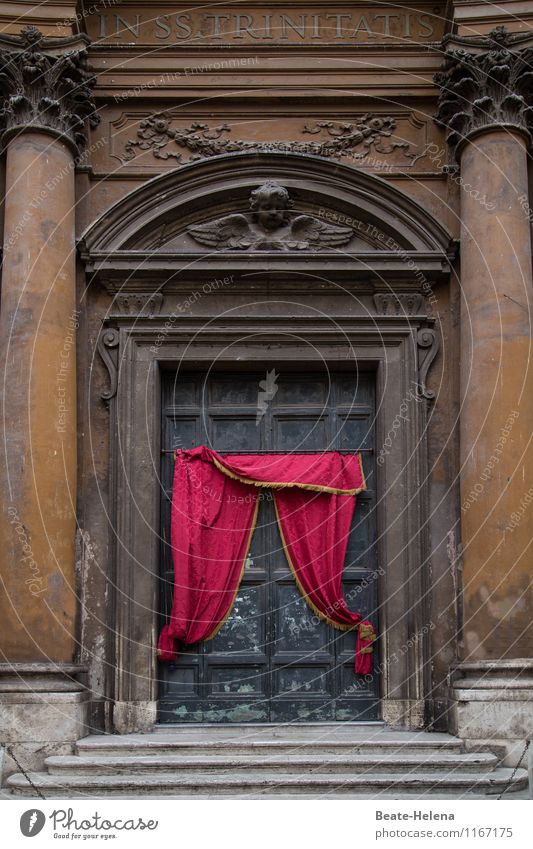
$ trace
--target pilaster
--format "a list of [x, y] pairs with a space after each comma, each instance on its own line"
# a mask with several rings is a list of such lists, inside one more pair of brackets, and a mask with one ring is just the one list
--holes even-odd
[[[2, 737], [19, 748], [39, 742], [44, 728], [54, 742], [54, 711], [66, 710], [70, 731], [57, 720], [57, 732], [63, 741], [80, 734], [86, 723], [86, 697], [75, 682], [68, 696], [57, 684], [55, 671], [74, 662], [77, 652], [78, 591], [75, 566], [77, 429], [76, 414], [76, 332], [79, 316], [75, 290], [75, 200], [74, 178], [76, 155], [85, 142], [87, 123], [97, 121], [91, 91], [94, 81], [86, 66], [86, 39], [46, 38], [34, 27], [26, 27], [19, 36], [0, 36], [0, 142], [6, 154], [6, 174], [0, 336], [1, 387], [0, 422], [0, 484], [5, 501], [0, 519], [0, 660], [6, 664], [0, 671], [0, 707], [7, 726], [1, 729]], [[37, 663], [43, 675], [35, 673]]]
[[533, 366], [531, 333], [533, 308], [527, 162], [533, 124], [533, 37], [529, 34], [511, 34], [501, 26], [484, 37], [445, 38], [445, 66], [435, 79], [441, 89], [437, 121], [447, 129], [451, 153], [460, 168], [455, 178], [461, 187], [461, 401], [460, 421], [461, 455], [460, 475], [463, 566], [463, 611], [460, 677], [452, 689], [454, 730], [467, 741], [497, 735], [510, 751], [514, 740], [524, 738], [530, 707], [530, 684], [516, 688], [511, 681], [514, 664], [525, 670], [531, 658], [532, 584], [532, 548], [530, 504], [533, 500], [533, 451], [531, 431], [533, 416]]

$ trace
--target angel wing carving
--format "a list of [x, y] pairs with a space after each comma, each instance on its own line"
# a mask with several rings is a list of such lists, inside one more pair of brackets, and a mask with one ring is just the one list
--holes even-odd
[[330, 224], [307, 215], [299, 215], [293, 221], [291, 227], [291, 237], [288, 243], [289, 247], [293, 241], [295, 248], [302, 249], [311, 246], [315, 248], [324, 248], [342, 246], [347, 244], [352, 238], [354, 234], [352, 228]]
[[192, 238], [199, 243], [208, 247], [216, 249], [229, 248], [241, 250], [247, 250], [253, 245], [257, 238], [254, 234], [245, 216], [241, 214], [231, 214], [216, 220], [202, 224], [189, 226], [187, 229]]
[[[257, 215], [249, 220], [243, 214], [231, 214], [210, 222], [188, 226], [187, 231], [196, 242], [214, 250], [226, 249], [260, 251], [286, 251], [311, 249], [318, 250], [345, 245], [351, 240], [354, 234], [351, 228], [328, 223], [307, 215], [299, 215], [292, 220], [286, 220], [274, 227], [267, 227]], [[269, 209], [267, 216], [272, 214]]]

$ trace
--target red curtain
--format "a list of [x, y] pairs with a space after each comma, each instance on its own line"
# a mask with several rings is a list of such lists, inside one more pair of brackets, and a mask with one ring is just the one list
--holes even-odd
[[288, 560], [301, 592], [317, 615], [339, 630], [357, 628], [356, 673], [366, 674], [372, 670], [372, 644], [376, 636], [372, 625], [358, 614], [350, 611], [342, 595], [341, 578], [357, 493], [366, 488], [359, 455], [344, 455], [334, 452], [312, 455], [259, 455], [225, 456], [203, 447], [176, 453], [171, 519], [171, 539], [175, 576], [173, 606], [169, 624], [163, 627], [158, 643], [160, 660], [176, 660], [176, 642], [190, 644], [214, 637], [229, 616], [242, 576], [258, 510], [257, 487], [273, 488], [278, 522]]
[[174, 473], [170, 531], [175, 577], [173, 603], [170, 623], [163, 627], [158, 643], [159, 655], [162, 660], [176, 659], [175, 641], [190, 644], [213, 637], [229, 615], [241, 578], [257, 515], [258, 503], [255, 491], [250, 486], [221, 473], [200, 448], [190, 451], [181, 451], [176, 456]]
[[292, 572], [301, 591], [310, 606], [319, 617], [338, 630], [349, 630], [358, 625], [355, 671], [366, 675], [372, 671], [372, 643], [374, 639], [374, 628], [367, 622], [363, 623], [361, 615], [350, 611], [343, 596], [341, 582], [347, 547], [355, 506], [355, 497], [325, 493], [312, 494], [301, 490], [277, 490], [274, 496], [277, 516], [285, 552]]

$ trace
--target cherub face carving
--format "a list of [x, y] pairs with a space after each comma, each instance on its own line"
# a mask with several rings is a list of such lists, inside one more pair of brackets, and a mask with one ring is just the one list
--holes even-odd
[[293, 204], [286, 189], [273, 181], [269, 181], [252, 192], [250, 198], [250, 207], [253, 213], [253, 217], [266, 231], [273, 231], [280, 228], [288, 223], [288, 211]]
[[220, 218], [187, 226], [187, 232], [196, 242], [211, 249], [249, 251], [287, 251], [320, 250], [337, 247], [348, 244], [355, 234], [352, 228], [327, 223], [307, 214], [291, 214], [293, 203], [286, 188], [274, 181], [268, 181], [250, 193], [250, 204], [251, 216], [240, 213], [231, 213]]

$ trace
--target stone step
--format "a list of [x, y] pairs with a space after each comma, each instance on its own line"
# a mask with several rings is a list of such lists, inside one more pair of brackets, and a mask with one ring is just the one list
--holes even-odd
[[221, 797], [246, 799], [251, 796], [274, 798], [280, 797], [341, 798], [348, 796], [355, 798], [360, 794], [365, 797], [394, 798], [402, 797], [423, 798], [438, 796], [444, 798], [467, 798], [471, 795], [498, 794], [505, 790], [522, 791], [527, 785], [527, 772], [522, 769], [516, 770], [500, 768], [484, 774], [442, 774], [419, 772], [404, 774], [389, 773], [356, 775], [317, 774], [307, 775], [282, 775], [277, 772], [248, 773], [244, 775], [215, 775], [191, 773], [179, 776], [144, 774], [112, 775], [52, 775], [45, 773], [29, 773], [30, 784], [23, 774], [9, 776], [7, 787], [14, 797], [34, 797], [37, 787], [46, 798], [123, 797], [189, 798], [193, 797], [212, 798]]
[[194, 771], [206, 774], [231, 775], [275, 771], [279, 774], [330, 773], [344, 774], [381, 773], [438, 772], [487, 773], [498, 765], [498, 757], [489, 753], [454, 754], [434, 752], [419, 754], [406, 753], [349, 754], [342, 755], [298, 753], [280, 757], [279, 753], [256, 753], [249, 755], [236, 755], [232, 750], [223, 754], [183, 755], [162, 755], [158, 754], [121, 756], [54, 756], [46, 758], [45, 765], [49, 774], [58, 775], [74, 772], [78, 775], [118, 775], [131, 773], [158, 774], [177, 774]]
[[394, 730], [386, 726], [381, 722], [363, 723], [337, 722], [335, 723], [301, 723], [279, 724], [272, 723], [256, 724], [251, 723], [224, 725], [218, 724], [158, 725], [146, 734], [126, 735], [132, 737], [169, 738], [183, 740], [201, 740], [232, 741], [244, 739], [254, 741], [293, 740], [330, 741], [345, 740], [411, 743], [431, 737], [432, 743], [448, 745], [453, 741], [462, 742], [451, 734], [437, 732]]
[[76, 751], [81, 755], [134, 755], [179, 753], [185, 755], [193, 755], [202, 753], [224, 754], [231, 748], [232, 753], [242, 755], [261, 752], [266, 756], [276, 753], [290, 755], [295, 753], [356, 754], [398, 753], [421, 754], [429, 752], [463, 752], [462, 740], [446, 734], [419, 732], [385, 731], [381, 728], [371, 730], [358, 727], [315, 725], [307, 731], [300, 726], [268, 726], [260, 728], [241, 727], [241, 729], [209, 726], [190, 728], [180, 728], [143, 734], [115, 735], [91, 735], [78, 741]]
[[[365, 738], [369, 736], [391, 736], [417, 735], [424, 732], [412, 732], [399, 729], [395, 730], [385, 725], [382, 721], [362, 722], [300, 722], [278, 723], [254, 723], [250, 722], [242, 723], [235, 722], [229, 723], [164, 723], [155, 725], [148, 733], [152, 736], [156, 736], [172, 734], [184, 737], [208, 736], [226, 739], [232, 739], [240, 737], [243, 733], [256, 738], [264, 737], [270, 739], [277, 737], [303, 736], [307, 735], [314, 739], [318, 736], [337, 737], [356, 736]], [[442, 733], [441, 738], [450, 736]]]

